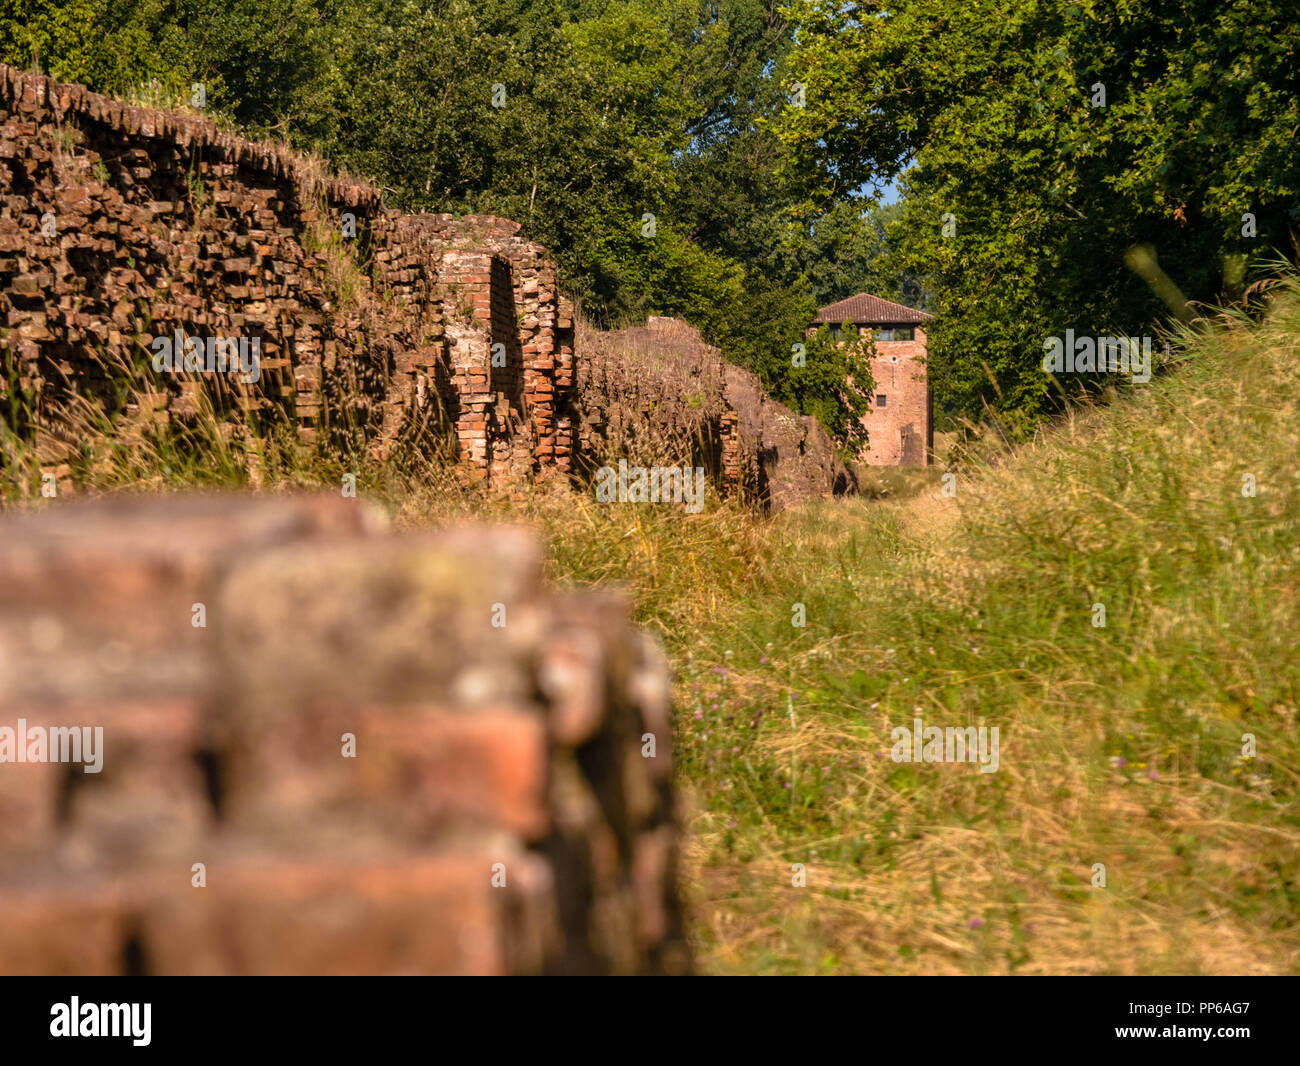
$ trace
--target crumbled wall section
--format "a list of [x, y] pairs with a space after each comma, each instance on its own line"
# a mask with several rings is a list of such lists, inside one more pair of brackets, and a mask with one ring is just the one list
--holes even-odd
[[77, 501], [0, 521], [0, 730], [102, 727], [102, 768], [88, 775], [78, 763], [0, 760], [0, 974], [681, 973], [689, 968], [675, 883], [668, 672], [663, 657], [616, 596], [550, 593], [542, 584], [540, 547], [520, 531], [487, 528], [395, 535], [355, 500], [329, 497], [194, 496]]
[[408, 224], [422, 227], [438, 245], [438, 272], [451, 316], [448, 332], [451, 363], [460, 412], [456, 427], [461, 452], [475, 477], [505, 481], [525, 473], [572, 473], [575, 443], [573, 310], [560, 293], [555, 270], [543, 247], [518, 236], [519, 224], [490, 216], [423, 215], [409, 219]]
[[[651, 453], [661, 450], [655, 434], [671, 421], [672, 436], [678, 439], [686, 428], [701, 442], [720, 494], [777, 510], [807, 501], [856, 492], [856, 478], [840, 459], [829, 436], [812, 416], [801, 416], [768, 396], [755, 374], [726, 362], [720, 350], [704, 342], [698, 330], [679, 320], [652, 316], [644, 326], [589, 335], [580, 354], [580, 383], [584, 455], [598, 458], [632, 452], [645, 440]], [[686, 417], [679, 409], [683, 398], [689, 398]]]
[[739, 441], [734, 415], [723, 394], [727, 366], [719, 350], [704, 343], [698, 331], [683, 321], [652, 315], [645, 324], [614, 331], [583, 330], [576, 377], [580, 408], [579, 453], [581, 470], [590, 477], [598, 465], [624, 460], [631, 465], [689, 464], [702, 466], [722, 497], [741, 496]]
[[[383, 458], [399, 440], [416, 439], [431, 426], [435, 435], [445, 435], [459, 408], [448, 355], [451, 327], [447, 320], [437, 270], [440, 242], [413, 218], [385, 211], [373, 216], [374, 266], [378, 289], [390, 301], [384, 310], [384, 319], [404, 325], [407, 345], [394, 345], [386, 385], [382, 426], [372, 445], [372, 452]], [[367, 309], [376, 314], [372, 304]]]
[[[193, 419], [205, 391], [224, 433], [240, 433], [251, 415], [287, 421], [310, 443], [324, 433], [346, 433], [381, 458], [405, 441], [425, 447], [434, 436], [453, 447], [468, 478], [488, 482], [573, 469], [573, 311], [561, 297], [544, 249], [519, 237], [516, 223], [484, 216], [404, 215], [388, 210], [374, 187], [332, 178], [280, 146], [249, 142], [195, 116], [130, 107], [86, 90], [0, 65], [0, 353], [7, 373], [0, 376], [0, 404], [45, 428], [46, 459], [56, 465], [74, 444], [60, 449], [56, 413], [74, 391], [111, 405], [115, 382], [128, 367], [156, 390], [148, 411], [126, 413], [147, 420]], [[242, 338], [259, 344], [261, 380], [233, 373], [167, 376], [151, 369], [154, 339], [186, 336]], [[505, 350], [494, 366], [493, 344]]]
[[[43, 469], [62, 477], [79, 442], [60, 419], [74, 393], [113, 411], [126, 381], [140, 398], [117, 413], [126, 434], [152, 422], [192, 424], [209, 405], [225, 438], [281, 422], [307, 443], [344, 441], [382, 459], [403, 449], [450, 452], [467, 481], [503, 486], [550, 475], [577, 480], [614, 444], [612, 427], [643, 423], [642, 443], [654, 442], [662, 407], [622, 411], [579, 383], [573, 307], [562, 295], [546, 249], [520, 236], [518, 224], [490, 216], [406, 215], [388, 209], [372, 186], [329, 177], [319, 166], [278, 146], [241, 140], [197, 116], [139, 108], [0, 64], [0, 416], [36, 434]], [[743, 382], [745, 414], [722, 388], [724, 360], [686, 324], [656, 318], [633, 331], [657, 353], [678, 352], [713, 383], [690, 394], [710, 407], [702, 448], [722, 494], [749, 500], [842, 491], [815, 428], [789, 426], [767, 441], [756, 417], [777, 409], [753, 394], [757, 380]], [[179, 336], [255, 341], [260, 355], [256, 382], [234, 372], [170, 374], [152, 367], [155, 341]], [[811, 447], [817, 470], [798, 471]], [[778, 452], [784, 473], [767, 477]], [[786, 493], [792, 470], [801, 487]]]
[[[106, 400], [112, 377], [126, 367], [149, 369], [154, 337], [240, 338], [260, 345], [260, 381], [250, 385], [237, 374], [214, 375], [208, 393], [221, 420], [234, 424], [252, 410], [265, 417], [280, 414], [313, 440], [322, 416], [321, 397], [335, 373], [357, 374], [362, 402], [351, 414], [366, 431], [379, 428], [392, 357], [416, 346], [408, 322], [380, 317], [368, 305], [337, 307], [327, 260], [312, 249], [311, 233], [345, 211], [357, 217], [361, 233], [383, 207], [375, 190], [315, 175], [282, 150], [233, 137], [202, 119], [126, 106], [88, 91], [0, 65], [0, 340], [7, 369], [17, 369], [18, 387], [34, 397], [38, 418], [48, 414], [74, 390]], [[199, 402], [195, 381], [155, 376], [158, 407], [139, 416], [160, 421], [194, 416]]]

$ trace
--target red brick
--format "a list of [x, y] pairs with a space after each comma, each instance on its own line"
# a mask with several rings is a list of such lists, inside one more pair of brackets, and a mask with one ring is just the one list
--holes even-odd
[[[544, 722], [540, 714], [516, 709], [401, 707], [319, 708], [248, 731], [228, 764], [229, 819], [234, 826], [303, 825], [341, 810], [359, 822], [372, 813], [375, 826], [410, 839], [427, 839], [433, 831], [468, 825], [505, 828], [529, 840], [540, 838], [549, 826], [546, 804], [548, 760]], [[356, 758], [342, 757], [342, 734], [354, 733]]]

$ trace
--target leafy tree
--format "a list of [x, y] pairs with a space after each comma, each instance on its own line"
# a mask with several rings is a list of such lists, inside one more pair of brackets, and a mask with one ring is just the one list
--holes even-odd
[[171, 51], [191, 72], [193, 81], [204, 83], [210, 109], [227, 114], [254, 135], [277, 134], [286, 138], [318, 124], [318, 113], [328, 98], [325, 90], [332, 41], [328, 19], [340, 11], [332, 5], [311, 0], [171, 0], [165, 10], [172, 38]]
[[890, 268], [885, 257], [898, 240], [889, 235], [890, 228], [901, 225], [903, 207], [899, 203], [874, 205], [865, 210], [859, 201], [836, 202], [801, 234], [798, 244], [801, 261], [805, 264], [813, 294], [819, 307], [864, 292], [923, 309], [927, 295], [919, 279]]
[[805, 413], [814, 415], [848, 452], [856, 453], [868, 441], [860, 418], [867, 412], [874, 390], [871, 361], [876, 351], [870, 337], [863, 338], [850, 322], [837, 337], [829, 326], [823, 325], [805, 339], [805, 365], [795, 368], [781, 380], [776, 391], [776, 398]]
[[125, 93], [138, 83], [156, 80], [177, 92], [189, 70], [178, 70], [166, 48], [158, 48], [158, 35], [165, 32], [164, 8], [158, 0], [0, 0], [0, 61], [23, 70], [37, 69], [61, 81], [83, 83], [103, 91]]
[[[1137, 242], [1155, 247], [1161, 265], [1189, 297], [1209, 301], [1237, 287], [1242, 255], [1257, 258], [1285, 245], [1299, 218], [1300, 168], [1292, 141], [1300, 120], [1299, 35], [1288, 0], [1124, 0], [1106, 5], [1055, 0], [979, 0], [956, 7], [941, 0], [900, 0], [847, 7], [831, 0], [796, 0], [791, 10], [800, 42], [789, 68], [807, 84], [805, 108], [787, 108], [778, 131], [789, 152], [787, 175], [811, 205], [842, 200], [845, 190], [903, 175], [904, 211], [884, 267], [924, 277], [937, 295], [939, 316], [929, 333], [932, 375], [940, 401], [969, 416], [992, 408], [1009, 424], [1026, 428], [1061, 402], [1057, 385], [1041, 368], [1044, 339], [1073, 329], [1079, 334], [1149, 334], [1168, 310], [1125, 265], [1125, 252]], [[1241, 236], [1246, 213], [1254, 215], [1257, 237]]]

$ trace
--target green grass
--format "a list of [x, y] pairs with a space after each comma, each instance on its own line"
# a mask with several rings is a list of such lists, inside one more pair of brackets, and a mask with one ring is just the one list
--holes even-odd
[[[1055, 426], [994, 464], [957, 467], [955, 498], [924, 478], [874, 500], [829, 501], [769, 519], [716, 503], [694, 517], [673, 506], [599, 505], [590, 497], [540, 488], [523, 501], [431, 489], [398, 475], [363, 471], [361, 494], [384, 499], [407, 527], [476, 517], [532, 522], [548, 540], [551, 579], [565, 585], [624, 586], [641, 621], [662, 637], [676, 671], [676, 775], [686, 836], [683, 874], [700, 968], [717, 973], [1280, 973], [1300, 970], [1300, 744], [1296, 728], [1300, 619], [1300, 288], [1286, 281], [1261, 327], [1230, 318], [1188, 344], [1180, 367]], [[894, 763], [890, 730], [919, 716], [929, 725], [999, 727], [1000, 769], [982, 775], [974, 765]], [[335, 486], [335, 470], [295, 472], [294, 478]], [[1093, 887], [1094, 864], [1105, 864], [1106, 887]], [[805, 864], [806, 887], [793, 887], [794, 864]], [[1243, 757], [1243, 734], [1255, 737], [1256, 757]], [[1106, 627], [1093, 626], [1095, 603], [1106, 606]], [[792, 625], [794, 604], [804, 605], [807, 626]], [[1243, 475], [1254, 477], [1256, 495], [1242, 495]]]
[[[995, 467], [957, 469], [957, 496], [944, 499], [935, 484], [899, 502], [834, 501], [765, 521], [724, 507], [691, 517], [671, 508], [601, 507], [566, 496], [536, 500], [528, 510], [551, 542], [553, 576], [561, 582], [626, 585], [644, 622], [661, 633], [678, 673], [676, 754], [688, 836], [685, 872], [701, 966], [717, 973], [1274, 973], [1300, 969], [1300, 744], [1297, 740], [1300, 526], [1295, 473], [1300, 466], [1300, 297], [1289, 285], [1262, 329], [1230, 321], [1191, 344], [1180, 369], [1057, 426]], [[931, 725], [999, 727], [1000, 770], [982, 775], [973, 765], [894, 763], [890, 730], [918, 715]], [[794, 863], [805, 863], [807, 887], [793, 888]], [[807, 627], [792, 626], [793, 604], [805, 604]], [[1105, 864], [1106, 888], [1092, 886], [1096, 863]], [[1255, 737], [1256, 757], [1243, 757], [1243, 734]], [[1254, 475], [1256, 496], [1242, 496], [1244, 474]], [[1096, 603], [1106, 606], [1106, 627], [1093, 626]]]

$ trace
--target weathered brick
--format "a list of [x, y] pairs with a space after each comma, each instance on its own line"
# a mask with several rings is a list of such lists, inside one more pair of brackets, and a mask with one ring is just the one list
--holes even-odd
[[[554, 594], [543, 586], [540, 548], [521, 530], [472, 528], [395, 536], [340, 497], [269, 499], [223, 496], [71, 502], [0, 520], [0, 726], [102, 728], [100, 773], [70, 763], [0, 763], [0, 973], [388, 973], [679, 972], [687, 968], [671, 855], [656, 843], [674, 833], [667, 781], [640, 755], [642, 733], [665, 725], [666, 665], [629, 623], [627, 603], [608, 594]], [[168, 642], [179, 603], [204, 595], [208, 625]], [[112, 656], [94, 644], [117, 627]], [[69, 574], [89, 591], [75, 597]]]
[[[316, 816], [345, 808], [356, 824], [368, 820], [374, 831], [417, 841], [443, 826], [502, 827], [529, 841], [539, 839], [547, 829], [547, 739], [542, 714], [524, 709], [475, 708], [472, 713], [448, 706], [380, 707], [345, 707], [336, 705], [262, 723], [240, 719], [238, 733], [242, 743], [228, 753], [223, 776], [228, 793], [225, 815], [233, 825], [306, 826]], [[343, 757], [346, 734], [355, 738], [355, 757]], [[400, 795], [392, 794], [394, 780], [407, 783]]]
[[[352, 861], [336, 859], [292, 860], [209, 857], [206, 888], [192, 888], [188, 876], [164, 884], [160, 877], [134, 894], [141, 908], [140, 942], [151, 971], [170, 974], [311, 975], [487, 975], [542, 972], [562, 946], [555, 934], [553, 884], [540, 857], [506, 849]], [[505, 887], [492, 886], [493, 864], [505, 863]]]

